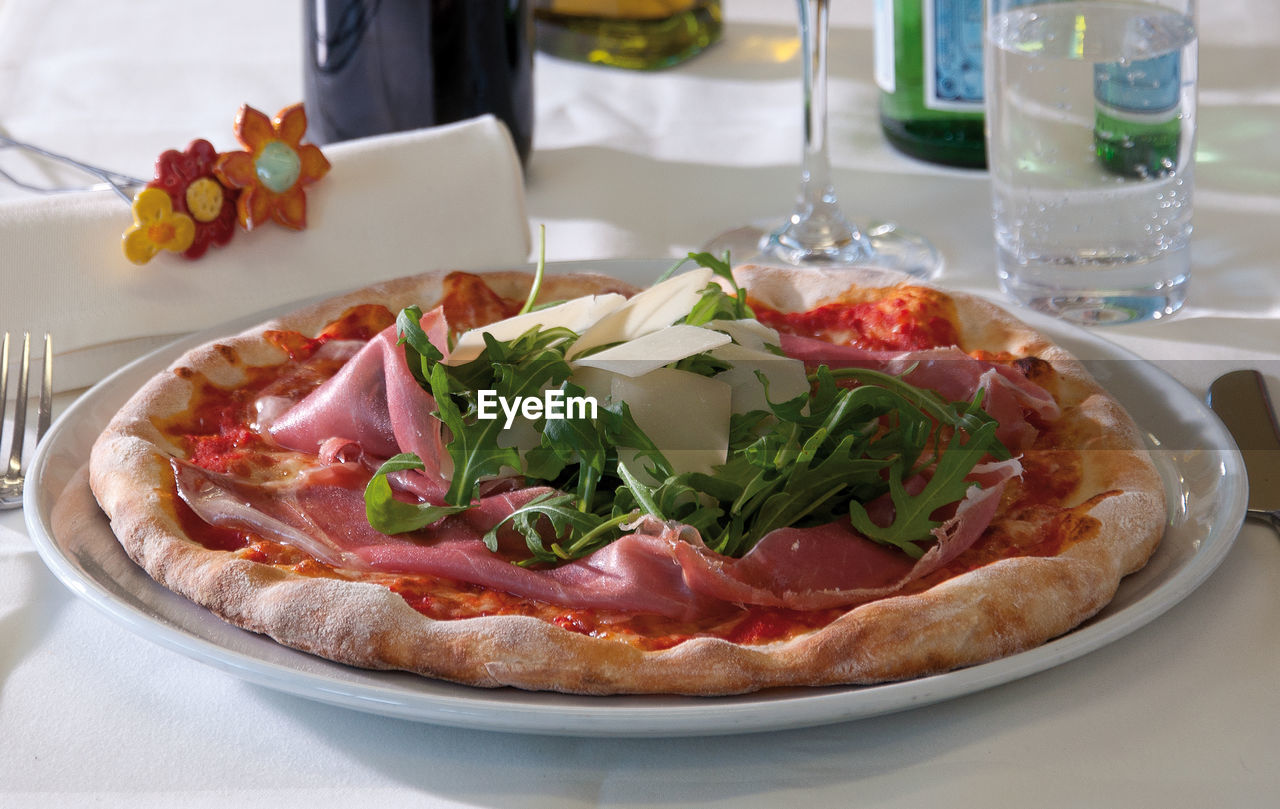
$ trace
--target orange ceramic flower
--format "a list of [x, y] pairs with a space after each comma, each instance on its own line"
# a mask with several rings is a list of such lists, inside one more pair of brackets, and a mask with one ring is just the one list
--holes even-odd
[[300, 143], [308, 125], [303, 105], [298, 104], [282, 110], [273, 121], [260, 111], [246, 105], [241, 108], [236, 120], [236, 137], [248, 150], [221, 154], [213, 170], [228, 187], [243, 189], [237, 201], [237, 214], [240, 225], [248, 231], [270, 219], [295, 230], [306, 227], [306, 201], [304, 187], [323, 177], [331, 166], [316, 145]]
[[159, 252], [164, 249], [180, 254], [190, 248], [194, 240], [196, 231], [195, 223], [191, 217], [181, 212], [175, 212], [169, 194], [159, 188], [145, 188], [136, 195], [132, 206], [135, 223], [123, 236], [123, 249], [127, 258], [135, 264], [145, 264]]

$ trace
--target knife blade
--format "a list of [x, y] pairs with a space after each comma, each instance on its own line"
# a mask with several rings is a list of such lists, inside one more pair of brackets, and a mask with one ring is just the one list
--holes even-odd
[[1280, 424], [1269, 397], [1264, 377], [1257, 370], [1239, 370], [1225, 374], [1214, 381], [1209, 390], [1209, 404], [1231, 433], [1241, 451], [1249, 481], [1248, 511], [1250, 515], [1269, 520], [1280, 530]]

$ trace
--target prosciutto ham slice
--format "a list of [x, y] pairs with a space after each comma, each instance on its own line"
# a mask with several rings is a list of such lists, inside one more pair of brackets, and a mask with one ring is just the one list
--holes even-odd
[[173, 464], [180, 494], [198, 516], [213, 525], [245, 531], [299, 547], [321, 561], [339, 568], [446, 577], [568, 607], [655, 613], [686, 620], [727, 611], [737, 604], [812, 609], [853, 604], [890, 594], [909, 581], [939, 569], [974, 542], [992, 518], [1005, 482], [1019, 471], [1017, 460], [987, 465], [988, 488], [973, 487], [953, 516], [935, 531], [938, 541], [919, 561], [864, 539], [845, 524], [779, 529], [767, 535], [740, 560], [707, 549], [694, 530], [644, 517], [633, 533], [584, 558], [550, 570], [535, 570], [512, 565], [519, 540], [508, 536], [495, 555], [478, 539], [510, 512], [548, 489], [532, 487], [482, 498], [472, 510], [443, 519], [415, 537], [387, 536], [372, 530], [365, 520], [361, 481], [368, 477], [357, 464], [322, 467], [299, 480], [257, 485], [176, 460]]
[[[470, 510], [444, 519], [411, 536], [386, 536], [372, 529], [365, 518], [363, 492], [374, 462], [404, 451], [417, 453], [428, 468], [392, 480], [402, 497], [439, 504], [448, 484], [440, 459], [447, 459], [440, 422], [430, 416], [435, 404], [410, 373], [392, 327], [375, 337], [334, 376], [267, 426], [272, 440], [287, 448], [316, 455], [316, 467], [300, 477], [263, 484], [173, 461], [178, 492], [202, 520], [299, 547], [321, 561], [339, 568], [446, 577], [572, 608], [613, 609], [687, 619], [726, 612], [742, 604], [810, 609], [851, 605], [887, 595], [947, 564], [975, 542], [993, 518], [1006, 482], [1021, 472], [1017, 459], [982, 465], [972, 470], [968, 494], [934, 532], [936, 541], [919, 560], [861, 537], [847, 522], [774, 530], [740, 559], [711, 551], [692, 528], [642, 517], [629, 534], [586, 557], [553, 569], [531, 569], [510, 564], [523, 553], [523, 540], [512, 532], [500, 536], [499, 552], [490, 552], [480, 537], [546, 488], [521, 486], [518, 478], [492, 483]], [[1002, 440], [1014, 450], [1027, 446], [1036, 433], [1026, 414], [1053, 419], [1058, 407], [1048, 395], [1012, 369], [978, 361], [953, 348], [901, 353], [866, 351], [784, 335], [783, 351], [812, 365], [871, 368], [898, 375], [953, 400], [970, 399], [981, 387], [987, 390], [983, 406], [1001, 422]], [[422, 324], [432, 342], [444, 351], [447, 328], [440, 309], [424, 315]], [[891, 505], [872, 503], [867, 506], [873, 516]]]
[[996, 434], [1009, 450], [1015, 453], [1025, 449], [1034, 441], [1038, 430], [1028, 422], [1027, 413], [1051, 421], [1061, 415], [1059, 406], [1050, 394], [1013, 367], [981, 361], [954, 347], [896, 352], [835, 345], [817, 339], [783, 334], [780, 346], [786, 354], [813, 367], [824, 364], [831, 368], [860, 368], [880, 371], [903, 379], [915, 386], [932, 390], [951, 401], [970, 401], [980, 389], [984, 390], [983, 409], [1000, 423]]
[[439, 521], [418, 537], [388, 536], [374, 531], [365, 520], [362, 480], [369, 478], [356, 463], [321, 468], [298, 480], [258, 485], [174, 459], [173, 466], [180, 495], [202, 520], [221, 527], [252, 532], [262, 537], [298, 547], [319, 560], [336, 568], [439, 576], [505, 591], [519, 596], [572, 607], [626, 610], [689, 618], [728, 608], [723, 601], [700, 595], [685, 584], [668, 537], [635, 535], [623, 538], [587, 558], [551, 571], [536, 571], [512, 564], [519, 539], [508, 537], [493, 554], [479, 538], [513, 510], [548, 489], [532, 487], [482, 498], [475, 508]]
[[[381, 332], [327, 381], [269, 425], [264, 425], [274, 441], [286, 448], [306, 452], [318, 452], [322, 446], [337, 439], [357, 445], [372, 458], [385, 459], [401, 452], [414, 452], [424, 461], [427, 476], [441, 477], [440, 460], [445, 457], [441, 423], [430, 415], [435, 409], [433, 397], [421, 388], [410, 372], [401, 349], [397, 344], [397, 329], [392, 325]], [[446, 352], [447, 325], [442, 310], [438, 308], [424, 315], [421, 324], [433, 345]]]

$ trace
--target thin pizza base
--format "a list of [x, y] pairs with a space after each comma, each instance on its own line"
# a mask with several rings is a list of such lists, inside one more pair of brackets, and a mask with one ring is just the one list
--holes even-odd
[[[998, 561], [911, 595], [889, 597], [852, 608], [823, 628], [780, 642], [746, 645], [700, 636], [659, 652], [576, 633], [528, 616], [493, 616], [444, 621], [426, 618], [393, 592], [377, 584], [303, 576], [206, 548], [185, 535], [176, 514], [170, 456], [181, 454], [155, 425], [186, 411], [193, 388], [187, 368], [224, 387], [246, 379], [245, 368], [283, 363], [284, 353], [261, 338], [265, 329], [290, 329], [312, 335], [356, 303], [382, 303], [393, 312], [413, 303], [429, 309], [442, 295], [443, 273], [392, 281], [324, 302], [189, 353], [145, 386], [112, 421], [93, 448], [90, 471], [91, 488], [127, 553], [156, 581], [242, 628], [270, 636], [282, 644], [350, 665], [374, 669], [398, 669], [481, 687], [505, 686], [586, 694], [655, 693], [710, 695], [741, 693], [770, 687], [873, 683], [919, 677], [1014, 654], [1066, 633], [1109, 603], [1122, 577], [1142, 567], [1160, 540], [1166, 520], [1163, 487], [1130, 417], [1095, 383], [1076, 359], [1000, 309], [979, 298], [952, 293], [964, 347], [1042, 358], [1057, 370], [1049, 386], [1066, 413], [1057, 430], [1083, 451], [1084, 477], [1066, 506], [1076, 506], [1106, 492], [1086, 513], [1101, 523], [1097, 531], [1053, 557], [1019, 557]], [[782, 311], [806, 311], [828, 301], [875, 294], [885, 276], [846, 270], [779, 270], [747, 267], [738, 274], [753, 298]], [[603, 275], [548, 276], [544, 300], [634, 288]], [[531, 279], [524, 273], [492, 273], [484, 279], [502, 297], [525, 296]]]

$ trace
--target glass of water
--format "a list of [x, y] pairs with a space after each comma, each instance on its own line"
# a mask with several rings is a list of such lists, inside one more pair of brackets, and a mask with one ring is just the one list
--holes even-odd
[[1183, 306], [1189, 279], [1196, 108], [1197, 52], [1194, 0], [988, 0], [985, 59], [989, 168], [991, 173], [999, 281], [1004, 292], [1030, 307], [1079, 323], [1101, 324], [1165, 318]]

